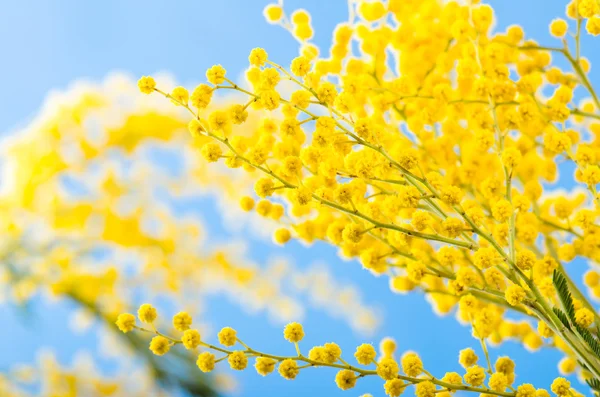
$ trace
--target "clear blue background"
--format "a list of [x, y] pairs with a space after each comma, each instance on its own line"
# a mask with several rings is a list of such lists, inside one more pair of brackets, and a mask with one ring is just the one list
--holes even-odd
[[[269, 25], [263, 19], [262, 10], [267, 0], [119, 1], [41, 0], [36, 2], [18, 1], [0, 1], [0, 48], [3, 60], [0, 64], [0, 132], [6, 134], [27, 123], [40, 107], [47, 92], [53, 89], [65, 89], [71, 81], [81, 78], [99, 81], [114, 70], [128, 71], [133, 77], [168, 70], [183, 84], [202, 79], [206, 68], [216, 63], [223, 64], [232, 75], [237, 75], [247, 66], [247, 55], [254, 46], [265, 47], [272, 59], [285, 65], [297, 54], [297, 42], [280, 27]], [[304, 267], [316, 259], [325, 260], [339, 279], [359, 284], [365, 301], [372, 305], [380, 305], [384, 312], [384, 325], [370, 341], [376, 343], [384, 336], [391, 335], [397, 339], [401, 350], [413, 349], [421, 354], [428, 369], [440, 377], [445, 371], [460, 370], [455, 358], [461, 348], [478, 345], [470, 336], [470, 329], [459, 325], [453, 317], [436, 318], [421, 295], [400, 296], [390, 293], [385, 279], [373, 277], [356, 263], [340, 262], [332, 249], [320, 244], [308, 249], [294, 243], [282, 249], [256, 241], [251, 251], [253, 259], [259, 262], [275, 253], [297, 258], [297, 267]], [[0, 306], [0, 370], [16, 362], [32, 362], [39, 346], [54, 347], [62, 362], [69, 363], [73, 353], [81, 348], [95, 349], [95, 334], [72, 336], [65, 325], [69, 306], [39, 304], [33, 307], [36, 316], [32, 319], [20, 316], [16, 310], [5, 305]], [[265, 380], [252, 370], [237, 374], [243, 396], [305, 396], [308, 391], [320, 395], [359, 395], [367, 391], [382, 397], [381, 381], [374, 379], [360, 380], [356, 389], [343, 393], [333, 383], [334, 370], [309, 368], [292, 384], [275, 375]], [[497, 0], [488, 2], [495, 6], [499, 30], [511, 24], [522, 24], [528, 35], [542, 43], [558, 44], [548, 36], [547, 25], [552, 18], [563, 15], [566, 2], [555, 0]], [[210, 324], [235, 326], [248, 344], [274, 352], [292, 354], [292, 347], [281, 339], [281, 330], [260, 316], [253, 322], [234, 304], [215, 298], [208, 310]], [[517, 382], [530, 382], [545, 388], [557, 374], [556, 363], [561, 356], [555, 350], [539, 351], [532, 356], [513, 342], [491, 349], [492, 360], [501, 355], [510, 355], [517, 360]], [[304, 347], [335, 340], [341, 345], [349, 360], [356, 345], [366, 341], [349, 331], [343, 321], [333, 320], [320, 311], [313, 311], [304, 323], [308, 334]], [[337, 23], [346, 19], [346, 0], [286, 0], [286, 10], [290, 11], [301, 6], [312, 12], [316, 43], [327, 48], [332, 30]], [[595, 62], [598, 58], [594, 40], [586, 36], [582, 52]], [[202, 214], [207, 221], [222, 222], [212, 210]], [[109, 372], [114, 362], [105, 361], [102, 366]], [[592, 80], [597, 83], [597, 74], [592, 73]]]

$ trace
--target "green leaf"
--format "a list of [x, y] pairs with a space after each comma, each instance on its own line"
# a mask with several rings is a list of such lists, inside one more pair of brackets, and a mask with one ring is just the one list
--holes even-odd
[[586, 379], [587, 384], [594, 390], [596, 391], [600, 391], [600, 380], [596, 379]]
[[556, 307], [553, 307], [552, 309], [561, 322], [566, 328], [570, 330], [571, 329], [571, 325], [568, 319], [566, 314], [560, 309]]
[[591, 349], [595, 354], [596, 356], [600, 358], [600, 341], [597, 340], [589, 330], [576, 324], [576, 328], [578, 332], [582, 337], [586, 343]]
[[575, 322], [575, 309], [573, 303], [572, 297], [569, 289], [567, 280], [558, 269], [555, 269], [553, 275], [553, 283], [558, 294], [560, 300], [562, 304], [564, 310], [568, 316], [571, 321]]

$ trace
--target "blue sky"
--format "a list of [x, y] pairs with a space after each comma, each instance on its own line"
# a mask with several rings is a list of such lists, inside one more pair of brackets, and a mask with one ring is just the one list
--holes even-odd
[[[248, 51], [257, 46], [265, 48], [273, 60], [285, 65], [297, 54], [297, 43], [284, 31], [263, 21], [262, 10], [267, 1], [259, 0], [104, 1], [46, 0], [34, 3], [22, 1], [3, 2], [0, 6], [0, 48], [3, 54], [0, 70], [2, 85], [0, 92], [0, 133], [7, 134], [28, 122], [39, 108], [48, 92], [55, 89], [65, 89], [71, 81], [82, 78], [98, 81], [115, 70], [128, 72], [133, 76], [168, 71], [184, 84], [202, 80], [205, 69], [216, 63], [223, 64], [232, 75], [237, 75], [246, 67]], [[413, 349], [421, 354], [428, 369], [439, 376], [445, 371], [458, 370], [456, 359], [459, 349], [478, 344], [470, 335], [470, 329], [460, 326], [452, 317], [436, 318], [421, 295], [397, 296], [388, 291], [386, 280], [373, 277], [357, 264], [341, 262], [331, 248], [318, 244], [309, 249], [295, 243], [282, 248], [255, 241], [250, 252], [254, 260], [261, 262], [275, 253], [295, 257], [297, 266], [303, 267], [318, 259], [325, 262], [340, 279], [360, 285], [365, 303], [381, 306], [384, 314], [384, 324], [375, 336], [366, 342], [378, 342], [381, 337], [391, 335], [397, 339], [401, 350]], [[69, 307], [41, 304], [32, 308], [37, 311], [35, 330], [11, 308], [0, 305], [0, 322], [9, 326], [0, 327], [0, 370], [13, 363], [32, 361], [39, 346], [53, 347], [65, 362], [80, 348], [95, 349], [95, 335], [69, 336], [65, 324]], [[333, 383], [334, 370], [305, 370], [293, 384], [277, 376], [264, 379], [251, 370], [238, 375], [244, 395], [281, 396], [302, 396], [314, 391], [331, 396], [360, 394], [371, 391], [375, 396], [384, 395], [379, 380], [361, 380], [356, 389], [343, 393]], [[565, 2], [556, 0], [496, 0], [490, 2], [496, 9], [499, 29], [517, 23], [523, 25], [528, 35], [543, 43], [552, 43], [547, 31], [548, 21], [564, 13]], [[266, 346], [273, 352], [291, 353], [290, 346], [281, 337], [281, 330], [260, 316], [252, 320], [231, 302], [215, 299], [208, 311], [211, 323], [234, 326], [243, 335], [249, 335], [243, 339], [258, 348]], [[493, 359], [500, 355], [515, 356], [517, 363], [518, 381], [527, 381], [546, 387], [557, 374], [555, 363], [561, 356], [553, 351], [542, 351], [531, 356], [515, 344], [510, 342], [490, 351]], [[304, 346], [336, 340], [349, 355], [356, 345], [366, 340], [349, 331], [343, 323], [315, 310], [309, 313], [305, 322], [308, 335]], [[312, 13], [317, 45], [327, 45], [334, 25], [346, 17], [345, 0], [286, 0], [286, 9], [291, 10], [301, 5]], [[594, 62], [600, 56], [593, 53], [593, 41], [586, 37], [582, 51]], [[202, 214], [209, 222], [223, 222], [212, 210]], [[592, 73], [592, 82], [598, 82], [597, 74]], [[111, 362], [105, 362], [104, 367], [110, 371]]]

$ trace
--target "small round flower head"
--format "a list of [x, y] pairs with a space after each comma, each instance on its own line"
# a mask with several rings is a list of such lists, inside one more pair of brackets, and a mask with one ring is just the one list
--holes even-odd
[[442, 379], [444, 382], [452, 384], [462, 384], [462, 379], [461, 375], [456, 372], [447, 372]]
[[571, 394], [570, 390], [571, 386], [570, 382], [564, 378], [560, 377], [559, 377], [555, 379], [551, 385], [551, 389], [553, 393], [560, 397], [565, 397], [571, 395]]
[[540, 388], [536, 390], [536, 392], [535, 396], [538, 397], [550, 397], [550, 393], [547, 390]]
[[594, 321], [594, 315], [592, 311], [586, 308], [579, 308], [575, 313], [575, 320], [577, 324], [585, 328], [588, 328]]
[[596, 36], [600, 35], [600, 18], [599, 16], [595, 16], [590, 18], [589, 18], [586, 23], [586, 31], [591, 35]]
[[244, 352], [242, 351], [235, 351], [230, 354], [228, 358], [228, 362], [231, 368], [235, 370], [244, 370], [247, 366], [248, 360]]
[[204, 145], [201, 150], [201, 155], [209, 162], [214, 162], [218, 161], [222, 154], [222, 150], [219, 144], [214, 142], [209, 142]]
[[575, 2], [577, 6], [577, 10], [580, 16], [584, 18], [590, 18], [594, 16], [600, 12], [600, 4], [595, 0], [579, 0]]
[[357, 244], [362, 240], [363, 232], [364, 232], [363, 227], [358, 224], [354, 223], [349, 223], [344, 229], [342, 233], [342, 237], [344, 241]]
[[271, 195], [274, 187], [274, 184], [271, 178], [261, 178], [254, 184], [254, 189], [257, 195], [262, 198], [265, 198]]
[[582, 176], [582, 180], [590, 186], [594, 186], [600, 183], [600, 167], [596, 165], [588, 165], [583, 171]]
[[238, 125], [242, 124], [247, 120], [248, 116], [248, 111], [242, 105], [236, 104], [237, 105], [232, 105], [229, 109], [229, 115], [232, 123]]
[[323, 346], [316, 346], [312, 348], [311, 348], [308, 355], [309, 359], [313, 360], [314, 361], [323, 362], [324, 349]]
[[279, 93], [273, 89], [265, 90], [260, 93], [259, 103], [267, 110], [274, 110], [278, 108], [280, 104], [281, 98]]
[[398, 397], [404, 392], [406, 385], [401, 379], [395, 378], [394, 379], [388, 380], [385, 382], [384, 387], [385, 393], [390, 397]]
[[502, 154], [502, 161], [505, 167], [509, 169], [514, 168], [518, 166], [522, 159], [522, 154], [518, 149], [513, 147], [508, 147], [510, 148], [506, 148]]
[[481, 366], [475, 365], [468, 368], [466, 374], [464, 375], [464, 379], [467, 384], [477, 387], [483, 385], [486, 376], [485, 371]]
[[287, 243], [291, 238], [291, 232], [286, 228], [279, 228], [274, 232], [273, 239], [276, 243], [281, 245]]
[[386, 13], [387, 9], [383, 2], [378, 1], [374, 2], [364, 2], [360, 4], [359, 11], [361, 16], [366, 20], [370, 22], [373, 22], [383, 17]]
[[190, 350], [194, 349], [200, 345], [201, 339], [200, 333], [197, 330], [193, 329], [187, 329], [189, 330], [185, 330], [183, 335], [181, 339], [183, 344], [186, 349]]
[[508, 380], [506, 375], [500, 372], [496, 372], [491, 375], [488, 384], [491, 390], [492, 390], [500, 392], [506, 391], [505, 390], [508, 385]]
[[119, 330], [125, 333], [132, 331], [135, 327], [136, 323], [136, 320], [134, 315], [129, 313], [123, 313], [118, 316], [118, 317], [116, 322], [115, 322]]
[[536, 397], [536, 390], [534, 386], [530, 384], [524, 384], [517, 387], [516, 397]]
[[255, 202], [253, 198], [248, 196], [243, 196], [240, 200], [240, 206], [242, 210], [247, 212], [250, 211], [254, 208]]
[[423, 371], [423, 365], [421, 360], [419, 356], [415, 353], [407, 353], [402, 356], [401, 362], [403, 371], [407, 376], [414, 377], [420, 375]]
[[170, 344], [169, 340], [162, 336], [156, 336], [151, 340], [149, 348], [155, 355], [161, 356], [167, 353], [170, 349]]
[[172, 102], [176, 105], [180, 105], [184, 106], [188, 104], [189, 96], [188, 90], [183, 87], [179, 86], [173, 89], [170, 95], [171, 99], [172, 97]]
[[345, 369], [340, 371], [336, 374], [335, 381], [337, 386], [342, 390], [346, 390], [350, 389], [354, 387], [356, 383], [357, 377], [353, 371]]
[[375, 360], [376, 356], [376, 352], [374, 347], [370, 344], [363, 344], [358, 346], [354, 355], [358, 363], [364, 365], [369, 365]]
[[279, 374], [284, 378], [288, 380], [292, 380], [295, 379], [299, 372], [298, 366], [296, 361], [292, 359], [286, 359], [281, 362], [278, 369]]
[[514, 306], [518, 305], [523, 302], [526, 297], [526, 292], [520, 285], [514, 284], [508, 287], [505, 292], [505, 296], [506, 300], [510, 305]]
[[476, 364], [478, 360], [478, 356], [476, 355], [474, 350], [471, 348], [468, 348], [461, 350], [459, 354], [459, 362], [461, 366], [466, 369], [467, 368], [472, 366]]
[[456, 218], [448, 217], [442, 223], [442, 229], [445, 235], [451, 238], [457, 237], [463, 229], [464, 225], [462, 221]]
[[342, 352], [341, 348], [335, 343], [331, 342], [332, 343], [325, 343], [323, 347], [322, 356], [322, 361], [329, 364], [333, 364], [340, 359]]
[[147, 323], [151, 323], [155, 320], [157, 316], [157, 312], [156, 310], [152, 305], [148, 304], [143, 304], [139, 307], [138, 312], [138, 317], [142, 322]]
[[301, 186], [293, 190], [293, 198], [294, 202], [300, 206], [304, 206], [309, 204], [312, 200], [312, 191], [308, 188], [304, 186]]
[[291, 17], [292, 23], [297, 24], [301, 24], [310, 23], [311, 19], [310, 14], [304, 9], [299, 9], [295, 11], [294, 11]]
[[435, 397], [436, 395], [436, 386], [430, 381], [422, 381], [424, 382], [417, 383], [416, 387], [415, 394], [418, 397]]
[[528, 250], [524, 250], [517, 252], [516, 259], [516, 265], [521, 269], [526, 271], [532, 268], [535, 263], [537, 258], [536, 257], [534, 253]]
[[382, 379], [386, 380], [390, 380], [395, 379], [399, 372], [399, 367], [397, 363], [394, 359], [390, 358], [385, 358], [380, 360], [377, 367], [376, 372]]
[[141, 92], [145, 94], [150, 94], [155, 91], [156, 84], [155, 80], [150, 76], [142, 76], [138, 81], [138, 87]]
[[259, 67], [264, 65], [268, 58], [268, 54], [267, 53], [263, 48], [258, 47], [251, 50], [250, 54], [248, 59], [250, 64], [254, 66], [259, 66]]
[[281, 6], [281, 5], [272, 3], [268, 5], [264, 8], [263, 13], [267, 22], [272, 23], [276, 23], [282, 19], [283, 15], [283, 10]]
[[422, 231], [424, 230], [430, 225], [431, 221], [431, 216], [428, 212], [420, 210], [418, 210], [413, 213], [412, 217], [411, 224], [417, 231]]
[[327, 82], [321, 84], [316, 91], [318, 99], [323, 103], [329, 106], [333, 105], [333, 103], [337, 95], [337, 91], [335, 85], [331, 83]]
[[260, 376], [265, 376], [273, 372], [277, 361], [273, 359], [265, 357], [257, 357], [254, 366], [258, 374], [262, 375]]
[[305, 334], [302, 325], [296, 322], [292, 322], [287, 325], [284, 329], [284, 338], [288, 341], [292, 343], [296, 343], [301, 341]]
[[205, 131], [201, 124], [198, 120], [194, 119], [192, 119], [188, 124], [188, 130], [193, 138], [198, 138], [202, 136]]
[[396, 341], [390, 337], [386, 337], [381, 340], [379, 347], [381, 354], [388, 357], [393, 355], [396, 350], [397, 346]]
[[273, 206], [271, 202], [267, 200], [260, 200], [257, 204], [256, 208], [256, 212], [260, 215], [265, 217], [270, 215]]
[[206, 77], [209, 82], [215, 85], [217, 85], [222, 84], [225, 80], [226, 70], [220, 65], [214, 65], [206, 71]]
[[311, 39], [314, 33], [310, 24], [308, 23], [301, 23], [299, 24], [294, 25], [293, 35], [298, 39], [302, 41], [305, 41]]
[[562, 375], [569, 375], [573, 373], [577, 368], [577, 362], [574, 358], [570, 357], [565, 357], [560, 361], [558, 366], [559, 370]]
[[196, 362], [196, 363], [198, 367], [201, 371], [206, 373], [211, 371], [214, 370], [215, 364], [215, 355], [209, 352], [204, 352], [200, 354], [199, 355]]
[[565, 262], [569, 262], [573, 260], [576, 256], [577, 254], [573, 245], [571, 244], [565, 244], [561, 246], [560, 246], [558, 250], [559, 259], [560, 259]]
[[260, 74], [259, 81], [259, 88], [263, 90], [273, 90], [281, 80], [281, 76], [278, 70], [274, 68], [268, 68], [263, 70]]
[[189, 329], [192, 323], [192, 317], [186, 312], [178, 312], [173, 318], [173, 324], [174, 328], [180, 331], [184, 331]]
[[218, 333], [218, 337], [219, 343], [223, 345], [223, 346], [230, 347], [235, 345], [237, 340], [237, 333], [233, 328], [227, 327], [225, 327], [221, 329], [222, 330]]
[[213, 88], [206, 84], [201, 84], [195, 88], [190, 98], [192, 106], [193, 106], [199, 109], [204, 109], [210, 104], [212, 97], [213, 92]]
[[311, 67], [311, 63], [309, 59], [307, 57], [303, 56], [299, 56], [299, 57], [293, 59], [291, 65], [291, 72], [297, 76], [303, 77], [304, 76], [310, 71]]
[[291, 104], [298, 107], [302, 109], [306, 109], [310, 104], [310, 102], [312, 94], [308, 91], [307, 91], [303, 89], [302, 90], [298, 90], [292, 93], [290, 100]]
[[214, 131], [219, 131], [225, 134], [231, 131], [231, 127], [230, 112], [222, 110], [217, 110], [210, 113], [208, 120], [210, 128]]
[[565, 36], [568, 30], [568, 26], [567, 22], [563, 19], [557, 18], [552, 21], [549, 28], [550, 30], [551, 35], [558, 38], [561, 38]]

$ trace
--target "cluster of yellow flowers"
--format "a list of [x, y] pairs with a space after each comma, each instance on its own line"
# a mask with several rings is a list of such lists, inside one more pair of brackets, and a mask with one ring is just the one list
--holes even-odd
[[[389, 337], [380, 341], [379, 356], [373, 344], [362, 344], [355, 349], [354, 358], [359, 365], [353, 365], [342, 358], [342, 349], [334, 342], [311, 348], [306, 356], [302, 354], [299, 344], [305, 335], [302, 325], [295, 322], [287, 324], [283, 331], [284, 338], [294, 345], [296, 354], [291, 356], [279, 356], [265, 353], [251, 348], [240, 339], [233, 328], [225, 327], [218, 334], [218, 343], [226, 348], [205, 342], [197, 329], [192, 329], [192, 317], [186, 312], [177, 313], [172, 319], [173, 328], [182, 333], [179, 338], [169, 336], [157, 330], [154, 324], [157, 319], [157, 310], [149, 304], [143, 304], [138, 309], [137, 318], [151, 328], [137, 326], [135, 314], [121, 313], [115, 324], [124, 334], [136, 330], [154, 334], [149, 347], [154, 354], [161, 356], [167, 354], [173, 346], [182, 344], [185, 349], [196, 352], [202, 347], [206, 350], [197, 355], [196, 365], [203, 372], [212, 372], [218, 363], [227, 361], [231, 369], [238, 371], [246, 369], [250, 359], [254, 358], [254, 369], [264, 377], [277, 370], [282, 377], [289, 380], [295, 379], [303, 369], [315, 367], [328, 367], [338, 369], [334, 382], [343, 391], [354, 387], [358, 379], [368, 376], [377, 376], [384, 380], [384, 392], [391, 397], [398, 397], [410, 386], [414, 386], [416, 395], [420, 397], [448, 396], [457, 391], [470, 391], [487, 395], [527, 397], [540, 397], [549, 396], [548, 391], [526, 383], [513, 387], [515, 379], [515, 363], [508, 357], [499, 357], [493, 367], [486, 351], [487, 369], [478, 365], [479, 358], [471, 348], [463, 349], [459, 355], [459, 363], [464, 369], [464, 375], [454, 372], [446, 372], [442, 378], [437, 378], [427, 371], [419, 355], [410, 351], [398, 356], [396, 342]], [[558, 378], [551, 384], [551, 390], [559, 396], [574, 396], [581, 395], [572, 389], [569, 381], [564, 378]], [[239, 345], [239, 350], [229, 349]], [[513, 393], [505, 392], [508, 387]]]
[[[526, 38], [521, 26], [511, 26], [504, 32], [493, 32], [494, 12], [490, 5], [436, 0], [349, 1], [350, 20], [336, 27], [328, 54], [323, 54], [309, 41], [313, 34], [309, 13], [298, 9], [288, 18], [280, 3], [265, 8], [266, 19], [289, 30], [300, 43], [300, 55], [286, 68], [271, 61], [264, 48], [251, 50], [245, 85], [230, 80], [223, 65], [215, 65], [206, 71], [206, 81], [191, 92], [180, 86], [167, 93], [148, 75], [138, 81], [144, 94], [159, 93], [190, 113], [189, 132], [201, 143], [200, 154], [208, 163], [223, 162], [228, 168], [242, 168], [255, 178], [255, 197], [240, 197], [240, 207], [283, 225], [273, 236], [280, 245], [294, 238], [309, 243], [320, 239], [338, 247], [343, 256], [356, 259], [373, 274], [389, 276], [392, 290], [403, 293], [415, 290], [425, 291], [437, 312], [448, 313], [456, 308], [458, 319], [472, 324], [474, 336], [484, 345], [514, 338], [533, 350], [545, 345], [560, 349], [572, 364], [560, 366], [580, 373], [594, 390], [600, 391], [600, 319], [590, 301], [565, 271], [565, 264], [577, 258], [600, 263], [600, 192], [600, 101], [589, 79], [590, 62], [579, 54], [583, 23], [592, 36], [600, 32], [600, 6], [597, 0], [573, 0], [566, 9], [567, 20], [554, 20], [550, 25], [551, 34], [562, 39], [557, 47], [540, 45]], [[349, 367], [337, 376], [339, 387], [349, 388], [357, 377], [377, 372], [386, 382], [386, 393], [399, 396], [406, 381], [417, 383], [417, 396], [433, 396], [437, 385], [449, 389], [452, 382], [441, 383], [435, 377], [415, 378], [399, 376], [396, 362], [380, 361], [375, 371]], [[489, 364], [490, 388], [483, 393], [524, 397], [538, 394], [530, 385], [510, 390], [510, 373], [493, 373]], [[281, 358], [280, 374], [292, 379], [298, 372], [297, 360], [314, 366], [325, 363], [346, 368], [330, 350], [319, 359]], [[214, 111], [206, 110], [216, 90], [234, 91], [247, 95], [243, 103]], [[479, 389], [486, 377], [483, 368], [469, 367], [461, 390]], [[244, 368], [249, 354], [261, 355], [249, 348], [241, 353], [222, 350], [234, 368]], [[592, 269], [583, 279], [596, 298], [600, 295], [600, 276]], [[550, 389], [559, 396], [573, 395], [567, 380], [557, 379]], [[164, 353], [175, 340], [160, 339], [153, 351]], [[549, 184], [558, 181], [572, 188], [567, 192], [550, 190]], [[553, 55], [568, 61], [570, 71], [553, 65]], [[263, 117], [257, 129], [246, 123], [252, 113]], [[527, 320], [511, 322], [505, 314], [521, 312]], [[214, 356], [205, 353], [201, 367], [210, 368]], [[572, 179], [564, 175], [570, 167], [575, 171]]]

